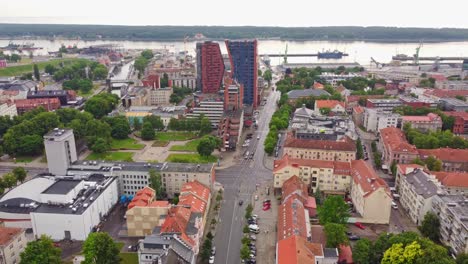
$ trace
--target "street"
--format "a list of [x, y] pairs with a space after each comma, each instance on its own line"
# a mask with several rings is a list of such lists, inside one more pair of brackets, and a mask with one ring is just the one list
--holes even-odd
[[[268, 124], [276, 108], [276, 101], [279, 99], [280, 93], [271, 91], [267, 99], [267, 103], [260, 112], [257, 118], [259, 123], [251, 144], [247, 150], [251, 153], [255, 153], [252, 159], [245, 159], [241, 157], [237, 164], [228, 168], [216, 171], [216, 179], [224, 186], [224, 198], [220, 212], [220, 222], [217, 227], [216, 235], [214, 240], [217, 250], [216, 259], [216, 263], [225, 264], [236, 264], [240, 263], [240, 255], [241, 239], [243, 235], [243, 227], [245, 223], [244, 215], [246, 206], [253, 200], [252, 194], [256, 191], [256, 185], [265, 186], [271, 179], [272, 172], [264, 166], [264, 156], [263, 143], [268, 132]], [[239, 207], [239, 199], [245, 203]], [[257, 135], [261, 138], [257, 141]]]

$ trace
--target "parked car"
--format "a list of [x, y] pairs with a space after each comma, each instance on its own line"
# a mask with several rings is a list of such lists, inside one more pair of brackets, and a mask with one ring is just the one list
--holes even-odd
[[268, 204], [267, 204], [263, 206], [263, 210], [266, 211], [267, 211], [272, 207]]
[[239, 200], [239, 203], [238, 201], [239, 206], [242, 206], [243, 204], [243, 200]]
[[398, 205], [393, 201], [391, 203], [391, 207], [394, 209], [398, 209]]
[[354, 223], [355, 226], [361, 229], [365, 229], [365, 227], [362, 223], [358, 222]]
[[352, 235], [348, 236], [349, 240], [354, 241], [358, 240], [361, 238], [359, 236], [355, 235]]
[[212, 255], [214, 256], [216, 253], [216, 248], [217, 247], [213, 246], [211, 252]]
[[215, 258], [214, 260], [215, 257], [213, 256], [214, 255], [210, 256], [209, 260], [209, 264], [214, 264], [215, 262], [214, 263]]
[[249, 236], [250, 240], [255, 241], [256, 241], [256, 236], [255, 235], [251, 235]]

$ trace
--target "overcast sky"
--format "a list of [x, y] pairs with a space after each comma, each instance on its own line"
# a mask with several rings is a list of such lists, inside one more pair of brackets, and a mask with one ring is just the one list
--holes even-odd
[[0, 23], [48, 23], [71, 24], [101, 24], [124, 25], [219, 25], [286, 26], [340, 26], [344, 25], [357, 26], [435, 27], [447, 27], [468, 28], [468, 0], [446, 0], [442, 1], [428, 0], [289, 0], [159, 0], [81, 0], [77, 1], [63, 0], [18, 0], [14, 1], [0, 0]]

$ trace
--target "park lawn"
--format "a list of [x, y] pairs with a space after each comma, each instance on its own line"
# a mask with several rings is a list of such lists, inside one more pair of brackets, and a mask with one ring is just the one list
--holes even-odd
[[145, 146], [146, 145], [137, 143], [138, 141], [132, 138], [128, 138], [126, 139], [112, 139], [111, 145], [111, 149], [114, 150], [139, 150], [144, 148]]
[[197, 151], [197, 147], [201, 139], [196, 139], [191, 141], [190, 141], [183, 145], [175, 145], [170, 148], [170, 151], [180, 151], [195, 152]]
[[165, 141], [155, 140], [152, 145], [152, 147], [166, 147], [169, 143], [169, 141]]
[[211, 155], [207, 157], [200, 156], [199, 154], [191, 154], [175, 153], [169, 155], [166, 160], [167, 162], [186, 163], [214, 163], [217, 161], [217, 157]]
[[132, 158], [134, 154], [133, 152], [108, 152], [100, 154], [96, 153], [91, 153], [88, 157], [87, 155], [86, 160], [97, 160], [116, 161], [126, 161], [130, 162], [134, 160]]
[[120, 263], [123, 264], [138, 264], [138, 255], [137, 253], [125, 252], [120, 252], [119, 255], [121, 259]]
[[[0, 69], [0, 76], [18, 76], [27, 73], [32, 73], [33, 71], [33, 64], [31, 63], [29, 64], [21, 65], [3, 68]], [[45, 67], [47, 64], [51, 64], [55, 66], [59, 65], [60, 62], [64, 62], [67, 64], [72, 63], [79, 60], [83, 60], [82, 59], [70, 58], [66, 58], [64, 59], [56, 59], [48, 61], [41, 62], [37, 62], [38, 67], [40, 71], [43, 71]]]
[[165, 141], [182, 141], [189, 140], [197, 138], [197, 134], [192, 132], [156, 132], [156, 140]]

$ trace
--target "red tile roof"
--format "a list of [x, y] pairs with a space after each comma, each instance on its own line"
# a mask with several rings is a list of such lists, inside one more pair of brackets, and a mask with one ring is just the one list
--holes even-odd
[[23, 229], [19, 228], [0, 227], [0, 246], [6, 246], [11, 243], [12, 239], [14, 239], [17, 235], [23, 231]]
[[137, 192], [132, 200], [129, 204], [127, 210], [128, 210], [136, 206], [147, 206], [154, 201], [156, 194], [155, 190], [149, 187], [145, 187]]
[[344, 103], [336, 100], [316, 100], [315, 103], [315, 105], [318, 109], [323, 108], [328, 108], [332, 109], [338, 105], [341, 105], [344, 109]]
[[364, 108], [360, 106], [356, 106], [354, 107], [353, 108], [353, 113], [360, 114], [364, 112]]
[[428, 115], [424, 116], [402, 116], [402, 120], [408, 122], [433, 122], [437, 120], [441, 121], [441, 119], [438, 115], [433, 113], [429, 113]]
[[185, 233], [186, 227], [189, 221], [191, 213], [190, 209], [182, 207], [174, 207], [176, 208], [171, 208], [168, 213], [168, 216], [161, 227], [161, 233], [178, 233], [180, 234]]
[[427, 89], [424, 93], [424, 95], [431, 95], [436, 97], [443, 98], [448, 97], [453, 98], [459, 95], [462, 96], [468, 96], [468, 90], [458, 90], [438, 89]]
[[155, 201], [151, 202], [148, 206], [149, 207], [165, 207], [169, 208], [171, 206], [169, 202], [167, 201]]
[[353, 160], [351, 163], [353, 181], [360, 186], [364, 193], [364, 197], [369, 195], [378, 189], [383, 188], [390, 197], [391, 195], [388, 186], [384, 180], [378, 176], [374, 169], [370, 167], [368, 163], [363, 160]]
[[301, 237], [297, 236], [291, 236], [290, 238], [282, 240], [278, 242], [278, 251], [277, 264], [298, 264], [315, 263], [315, 256], [324, 256], [323, 249], [321, 244], [312, 243]]
[[403, 152], [407, 153], [416, 154], [418, 153], [416, 148], [415, 146], [408, 143], [405, 137], [403, 132], [399, 129], [394, 127], [388, 127], [390, 128], [385, 128], [380, 130], [380, 137], [382, 138], [384, 146], [385, 146], [393, 151], [391, 152]]
[[433, 74], [431, 75], [430, 76], [430, 77], [435, 79], [437, 81], [446, 81], [447, 79], [444, 75], [440, 74]]
[[294, 235], [300, 236], [306, 238], [311, 236], [307, 233], [305, 209], [302, 202], [298, 199], [292, 198], [289, 199], [278, 207], [278, 222], [277, 226], [278, 234], [277, 232], [278, 241], [282, 240]]
[[298, 177], [294, 175], [284, 182], [282, 187], [282, 191], [283, 203], [291, 194], [295, 193], [301, 197], [303, 198], [303, 202], [307, 199], [308, 195], [307, 185]]
[[346, 136], [341, 141], [325, 140], [300, 139], [292, 137], [292, 134], [288, 134], [287, 138], [284, 144], [284, 147], [300, 148], [313, 149], [332, 150], [349, 151], [356, 152], [356, 146], [353, 140]]
[[353, 264], [352, 251], [350, 246], [348, 245], [340, 245], [339, 248], [339, 252], [338, 263], [347, 264]]
[[320, 225], [311, 225], [311, 242], [314, 243], [318, 243], [324, 245], [326, 245], [326, 241], [327, 242], [324, 230], [324, 226]]
[[430, 156], [433, 156], [440, 160], [444, 162], [468, 162], [468, 149], [461, 149], [443, 148], [439, 148], [437, 149], [419, 149], [419, 154], [422, 159], [425, 159]]
[[191, 181], [193, 182], [188, 182], [183, 185], [182, 189], [180, 194], [182, 195], [185, 193], [191, 193], [206, 202], [208, 202], [210, 195], [210, 189], [206, 186], [198, 181]]
[[335, 173], [345, 175], [350, 175], [350, 163], [346, 162], [334, 161], [314, 160], [304, 159], [292, 159], [287, 154], [283, 156], [283, 158], [278, 160], [274, 160], [274, 172], [288, 166], [299, 167], [304, 166], [302, 167], [325, 168], [333, 168]]
[[202, 213], [202, 214], [206, 211], [207, 207], [207, 203], [201, 199], [199, 197], [192, 194], [185, 194], [179, 196], [179, 201], [178, 205], [181, 206], [186, 206], [190, 208], [191, 212], [195, 212]]
[[324, 87], [324, 85], [318, 82], [314, 82], [313, 87], [315, 89], [323, 89]]
[[429, 172], [434, 175], [435, 175], [438, 181], [443, 185], [449, 187], [457, 187], [468, 188], [468, 172]]
[[450, 116], [457, 117], [463, 119], [464, 121], [468, 121], [468, 112], [444, 112], [445, 115]]

